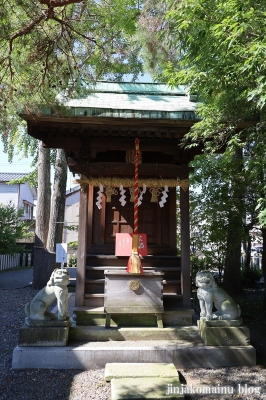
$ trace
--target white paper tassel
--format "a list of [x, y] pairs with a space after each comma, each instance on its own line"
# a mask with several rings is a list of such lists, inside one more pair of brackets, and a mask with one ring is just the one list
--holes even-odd
[[119, 200], [122, 206], [125, 206], [126, 202], [126, 199], [125, 201], [126, 197], [125, 195], [126, 189], [125, 191], [122, 184], [120, 184], [119, 188], [121, 197], [120, 198]]
[[103, 188], [102, 184], [100, 184], [99, 189], [99, 191], [97, 193], [98, 195], [96, 199], [96, 204], [99, 210], [100, 209], [102, 208], [101, 202], [102, 204], [102, 194], [104, 189]]
[[143, 196], [146, 191], [146, 186], [147, 185], [143, 184], [143, 187], [138, 199], [138, 206], [139, 206], [141, 205], [143, 200]]
[[160, 202], [159, 203], [160, 207], [164, 207], [164, 203], [165, 204], [167, 200], [166, 200], [168, 196], [167, 192], [169, 191], [168, 187], [169, 186], [165, 185], [164, 190], [162, 192], [162, 197]]

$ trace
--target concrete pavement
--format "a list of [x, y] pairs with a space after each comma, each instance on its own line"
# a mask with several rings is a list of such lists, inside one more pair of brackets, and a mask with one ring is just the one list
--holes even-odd
[[0, 274], [0, 289], [7, 289], [5, 290], [16, 289], [26, 287], [31, 285], [33, 277], [33, 270], [32, 268], [28, 268], [26, 269], [10, 270], [1, 271]]
[[[10, 270], [0, 271], [0, 289], [4, 289], [8, 290], [17, 289], [29, 286], [31, 286], [33, 278], [33, 268], [26, 268], [24, 269]], [[75, 286], [76, 278], [76, 268], [67, 268], [70, 274], [70, 282], [69, 286]]]

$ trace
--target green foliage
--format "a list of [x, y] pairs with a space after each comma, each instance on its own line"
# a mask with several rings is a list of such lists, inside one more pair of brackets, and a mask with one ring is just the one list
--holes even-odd
[[262, 271], [258, 268], [254, 266], [250, 266], [252, 267], [242, 267], [241, 270], [241, 281], [244, 287], [252, 287], [261, 279], [263, 275]]
[[72, 241], [74, 242], [69, 242], [68, 245], [68, 247], [73, 248], [77, 248], [78, 246], [78, 241]]
[[78, 226], [76, 225], [64, 225], [64, 229], [71, 231], [77, 232], [78, 230]]
[[[247, 146], [238, 154], [233, 154], [228, 150], [222, 155], [217, 155], [209, 154], [197, 156], [192, 163], [194, 170], [190, 177], [191, 187], [190, 191], [191, 233], [191, 240], [192, 248], [197, 249], [196, 255], [202, 259], [204, 269], [215, 269], [222, 271], [225, 266], [226, 260], [232, 249], [243, 242], [248, 241], [249, 233], [258, 223], [258, 210], [256, 206], [258, 198], [260, 197], [262, 184], [258, 179], [258, 173], [254, 171], [256, 167], [252, 155], [252, 150], [254, 144], [251, 148]], [[254, 173], [253, 175], [250, 171], [252, 163]], [[233, 236], [233, 240], [228, 240], [229, 234]]]
[[177, 50], [175, 46], [170, 47], [171, 43], [168, 39], [167, 34], [169, 30], [169, 22], [164, 18], [169, 8], [168, 3], [160, 0], [144, 0], [140, 16], [138, 20], [136, 33], [133, 37], [134, 48], [139, 49], [139, 53], [144, 65], [144, 69], [152, 75], [154, 79], [163, 82], [165, 78], [163, 76], [163, 65], [170, 59], [175, 62]]
[[16, 240], [22, 238], [28, 237], [32, 235], [32, 233], [27, 232], [29, 227], [30, 227], [31, 223], [22, 221], [21, 217], [23, 214], [23, 210], [17, 210], [14, 205], [10, 204], [5, 206], [0, 203], [0, 254], [13, 254], [21, 250], [21, 246], [16, 245]]
[[73, 255], [69, 258], [68, 263], [68, 267], [77, 267], [77, 256], [75, 255]]
[[205, 270], [210, 270], [212, 266], [206, 265], [206, 261], [205, 258], [200, 257], [196, 255], [192, 255], [191, 258], [191, 264], [190, 271], [192, 279], [195, 280], [195, 279], [197, 272]]
[[[80, 83], [86, 76], [86, 81], [93, 81], [109, 73], [118, 74], [129, 72], [127, 63], [131, 55], [127, 39], [135, 31], [135, 21], [139, 13], [137, 2], [133, 0], [118, 0], [74, 2], [62, 6], [58, 0], [56, 6], [48, 7], [41, 1], [34, 2], [27, 0], [23, 0], [19, 2], [15, 1], [4, 2], [1, 7], [0, 19], [1, 25], [5, 27], [1, 32], [1, 80], [4, 105], [11, 98], [17, 102], [24, 99], [24, 107], [36, 101], [38, 105], [43, 104], [48, 105], [51, 100], [53, 105], [57, 94], [66, 88], [70, 91], [69, 83]], [[79, 84], [72, 90], [83, 90]]]
[[[203, 141], [207, 150], [212, 151], [222, 147], [234, 136], [234, 142], [246, 140], [250, 132], [246, 127], [255, 127], [257, 122], [264, 123], [266, 102], [266, 65], [265, 52], [266, 6], [264, 1], [244, 0], [205, 0], [186, 0], [177, 2], [167, 1], [169, 11], [165, 17], [169, 28], [167, 32], [162, 32], [162, 36], [170, 40], [169, 48], [174, 47], [179, 50], [175, 60], [171, 60], [172, 54], [169, 54], [168, 61], [163, 66], [165, 79], [169, 85], [176, 86], [183, 84], [187, 85], [190, 91], [197, 92], [201, 102], [197, 111], [202, 120], [194, 126], [187, 138], [189, 144], [197, 143]], [[239, 136], [239, 126], [242, 132]]]
[[60, 105], [59, 93], [64, 93], [65, 97], [72, 97], [86, 95], [89, 91], [89, 85], [102, 78], [119, 79], [127, 72], [136, 77], [141, 69], [141, 65], [135, 51], [131, 50], [130, 37], [135, 31], [135, 23], [139, 15], [139, 3], [134, 0], [103, 0], [98, 1], [90, 0], [82, 2], [68, 0], [67, 2], [43, 0], [36, 1], [26, 0], [17, 1], [12, 0], [1, 2], [0, 19], [1, 30], [0, 35], [0, 131], [5, 144], [5, 149], [12, 158], [14, 144], [18, 145], [24, 152], [35, 152], [36, 146], [34, 139], [25, 135], [25, 123], [18, 118], [18, 112], [25, 113], [40, 113], [45, 106], [64, 111]]

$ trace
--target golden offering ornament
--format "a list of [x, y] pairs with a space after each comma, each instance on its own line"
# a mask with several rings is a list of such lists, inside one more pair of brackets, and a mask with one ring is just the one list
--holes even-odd
[[136, 280], [131, 280], [133, 281], [130, 281], [129, 285], [131, 290], [135, 291], [139, 289], [140, 287], [140, 282]]

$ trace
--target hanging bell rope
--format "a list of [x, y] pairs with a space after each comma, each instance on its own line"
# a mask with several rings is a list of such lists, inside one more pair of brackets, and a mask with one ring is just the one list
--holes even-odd
[[143, 273], [143, 269], [139, 255], [138, 250], [139, 243], [138, 228], [138, 191], [139, 187], [138, 172], [139, 159], [141, 155], [139, 148], [139, 140], [137, 137], [135, 140], [135, 158], [134, 167], [135, 165], [134, 172], [134, 207], [133, 226], [132, 249], [132, 253], [128, 260], [127, 269], [127, 273], [135, 273], [139, 274]]
[[137, 137], [135, 140], [135, 160], [134, 179], [134, 226], [133, 233], [137, 235], [138, 233], [138, 198], [139, 184], [138, 177], [139, 179], [138, 172], [139, 159], [141, 155], [139, 148], [139, 140]]

